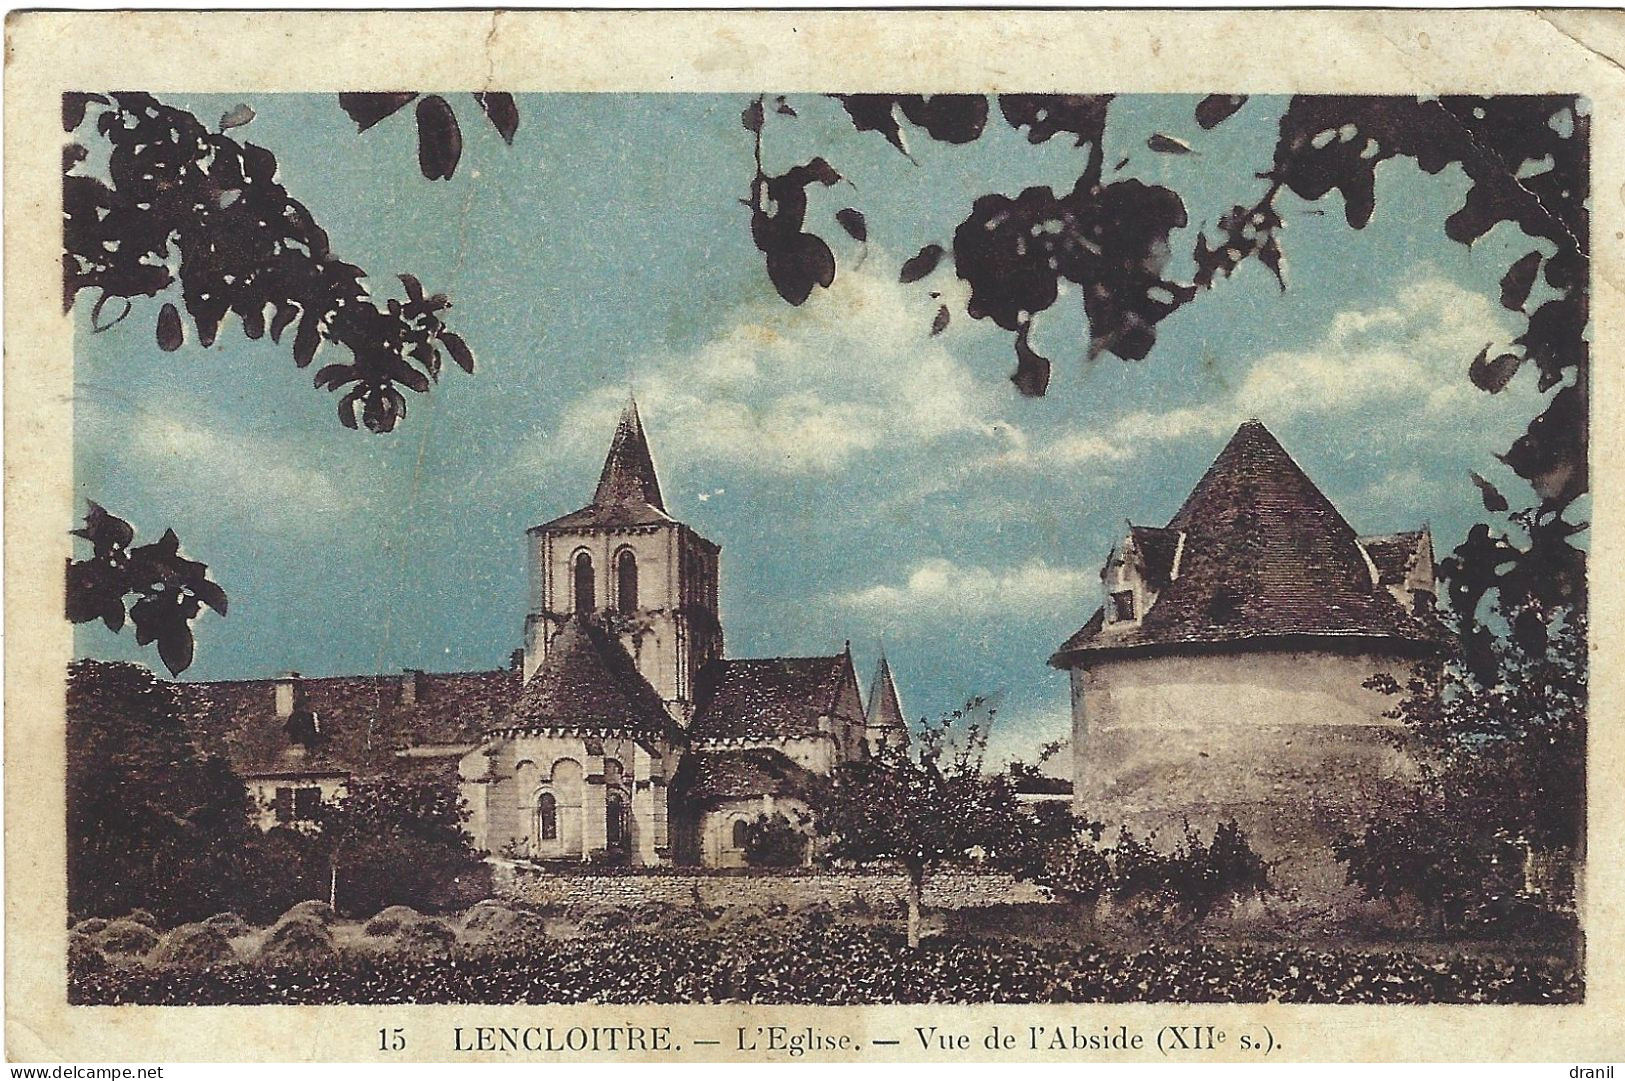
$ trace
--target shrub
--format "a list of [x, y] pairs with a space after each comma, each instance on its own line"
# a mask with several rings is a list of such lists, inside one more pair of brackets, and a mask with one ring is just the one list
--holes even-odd
[[107, 967], [107, 958], [97, 946], [91, 936], [77, 933], [70, 933], [67, 948], [67, 960], [69, 973], [98, 973]]
[[444, 921], [432, 918], [421, 918], [416, 921], [403, 924], [394, 939], [393, 949], [417, 957], [441, 957], [449, 955], [458, 942], [457, 932]]
[[234, 912], [224, 912], [213, 915], [202, 921], [203, 925], [217, 929], [229, 939], [239, 937], [250, 933], [252, 928], [243, 917]]
[[167, 933], [154, 951], [153, 958], [158, 963], [196, 969], [234, 963], [237, 959], [226, 934], [218, 928], [204, 923], [182, 925]]
[[146, 954], [156, 946], [159, 940], [156, 932], [144, 924], [125, 919], [111, 920], [94, 940], [97, 946], [105, 952], [129, 954]]
[[336, 913], [328, 902], [320, 900], [304, 900], [292, 906], [286, 911], [278, 922], [306, 919], [314, 920], [324, 925], [331, 924], [336, 918]]
[[472, 907], [465, 916], [463, 925], [466, 932], [489, 938], [505, 937], [524, 931], [541, 930], [542, 919], [533, 912], [514, 909], [494, 901], [486, 901]]
[[621, 909], [611, 906], [597, 906], [578, 921], [578, 931], [596, 933], [620, 929], [628, 926], [631, 921], [628, 913]]
[[336, 952], [332, 936], [325, 924], [317, 919], [306, 916], [285, 919], [273, 927], [261, 947], [258, 958], [262, 963], [279, 964], [307, 964], [332, 958]]
[[804, 863], [809, 841], [808, 835], [782, 814], [769, 816], [764, 813], [746, 827], [744, 854], [747, 864], [754, 867], [794, 867]]
[[630, 920], [633, 925], [646, 928], [658, 926], [676, 907], [669, 902], [657, 900], [646, 900], [633, 906], [630, 911]]
[[389, 906], [371, 918], [364, 926], [364, 934], [371, 936], [383, 936], [392, 935], [402, 930], [405, 926], [419, 921], [424, 918], [412, 907], [401, 905]]
[[124, 918], [155, 930], [159, 928], [158, 919], [147, 909], [137, 908], [129, 912]]
[[99, 917], [93, 917], [80, 921], [72, 926], [71, 931], [84, 935], [95, 936], [108, 926], [109, 920]]

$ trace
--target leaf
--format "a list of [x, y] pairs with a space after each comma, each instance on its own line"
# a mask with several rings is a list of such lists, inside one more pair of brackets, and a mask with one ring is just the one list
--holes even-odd
[[257, 115], [252, 107], [244, 103], [240, 103], [222, 115], [219, 122], [219, 128], [222, 132], [228, 130], [244, 126], [253, 121]]
[[467, 373], [473, 374], [475, 363], [473, 353], [461, 337], [453, 332], [442, 332], [439, 337], [440, 342], [445, 346], [455, 363]]
[[757, 98], [751, 101], [741, 113], [741, 124], [748, 131], [758, 134], [762, 131], [764, 120], [764, 111], [761, 99]]
[[419, 167], [425, 178], [430, 180], [449, 179], [453, 176], [462, 151], [462, 139], [455, 116], [449, 104], [439, 95], [430, 95], [420, 100], [417, 107]]
[[945, 252], [941, 245], [933, 243], [925, 246], [919, 252], [904, 263], [901, 269], [899, 279], [901, 283], [906, 284], [918, 281], [932, 273], [936, 268]]
[[194, 655], [194, 637], [190, 628], [183, 620], [174, 625], [165, 627], [157, 639], [158, 654], [172, 675], [178, 675], [191, 665]]
[[1469, 476], [1480, 491], [1483, 504], [1486, 511], [1493, 513], [1506, 512], [1509, 508], [1509, 504], [1506, 498], [1488, 481], [1476, 472], [1470, 471]]
[[1522, 312], [1538, 272], [1542, 257], [1538, 251], [1532, 251], [1523, 256], [1514, 263], [1500, 281], [1502, 306], [1509, 310]]
[[1030, 348], [1029, 340], [1030, 322], [1022, 324], [1014, 341], [1018, 364], [1010, 379], [1024, 397], [1039, 397], [1046, 393], [1051, 373], [1051, 361]]
[[65, 92], [61, 98], [61, 119], [64, 132], [72, 132], [83, 120], [89, 103], [109, 104], [108, 99], [102, 95], [77, 92]]
[[775, 112], [781, 115], [785, 115], [794, 118], [799, 114], [788, 103], [784, 95], [780, 95], [775, 98]]
[[908, 152], [904, 142], [900, 126], [895, 114], [895, 99], [894, 95], [874, 94], [856, 94], [844, 95], [836, 94], [836, 98], [840, 101], [857, 131], [875, 131], [880, 133], [899, 151], [907, 156]]
[[513, 97], [510, 93], [500, 92], [486, 93], [477, 91], [474, 95], [476, 100], [506, 144], [512, 145], [519, 123], [519, 114]]
[[940, 335], [950, 324], [951, 316], [950, 309], [945, 305], [941, 305], [937, 312], [930, 327], [930, 335], [934, 337]]
[[1282, 292], [1286, 291], [1283, 267], [1283, 253], [1278, 241], [1272, 234], [1269, 239], [1258, 251], [1258, 256], [1260, 260], [1274, 275]]
[[340, 386], [359, 378], [356, 374], [353, 365], [345, 363], [336, 363], [325, 366], [316, 373], [312, 384], [319, 389], [335, 390]]
[[815, 286], [829, 287], [834, 280], [836, 269], [833, 253], [822, 239], [810, 233], [800, 233], [785, 244], [766, 253], [767, 268], [770, 279], [783, 299], [795, 307], [805, 303]]
[[166, 302], [161, 308], [156, 325], [156, 337], [159, 348], [166, 352], [174, 352], [180, 348], [184, 341], [184, 331], [179, 312], [173, 304]]
[[415, 303], [422, 303], [425, 295], [421, 283], [414, 275], [407, 273], [397, 275], [402, 284], [410, 300]]
[[340, 106], [358, 126], [358, 132], [363, 132], [399, 110], [419, 96], [417, 92], [386, 92], [382, 93], [340, 93], [338, 97]]
[[293, 354], [297, 368], [305, 368], [312, 362], [321, 343], [321, 337], [318, 327], [319, 320], [313, 312], [307, 312], [300, 321], [293, 348]]
[[226, 593], [217, 583], [206, 579], [191, 582], [189, 587], [194, 594], [218, 614], [224, 617], [227, 613], [228, 605]]
[[1153, 152], [1182, 155], [1192, 153], [1192, 148], [1188, 143], [1157, 131], [1147, 139], [1147, 145]]
[[837, 221], [854, 240], [866, 243], [867, 237], [866, 217], [859, 211], [853, 208], [846, 208], [836, 212], [835, 217]]
[[1196, 106], [1195, 117], [1200, 127], [1205, 130], [1211, 130], [1237, 112], [1248, 99], [1246, 95], [1211, 94], [1207, 96]]
[[1480, 389], [1492, 393], [1498, 393], [1505, 388], [1520, 368], [1524, 358], [1512, 353], [1504, 353], [1492, 359], [1488, 356], [1490, 347], [1486, 346], [1471, 363], [1468, 374], [1471, 382]]

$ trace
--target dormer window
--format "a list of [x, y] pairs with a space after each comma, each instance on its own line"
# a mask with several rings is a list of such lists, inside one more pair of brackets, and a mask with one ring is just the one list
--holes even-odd
[[1111, 592], [1110, 599], [1111, 603], [1110, 608], [1112, 622], [1132, 622], [1137, 618], [1134, 592], [1130, 590]]

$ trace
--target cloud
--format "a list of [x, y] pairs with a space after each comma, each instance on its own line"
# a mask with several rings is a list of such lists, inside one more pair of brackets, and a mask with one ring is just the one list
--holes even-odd
[[941, 557], [918, 561], [900, 584], [880, 584], [835, 596], [839, 606], [869, 616], [889, 616], [899, 620], [920, 622], [956, 618], [981, 618], [1003, 614], [1024, 617], [1073, 611], [1081, 599], [1093, 596], [1099, 589], [1098, 572], [1053, 566], [1040, 559], [1003, 571], [975, 565], [963, 566]]
[[358, 492], [343, 491], [331, 473], [308, 463], [311, 448], [258, 433], [225, 433], [197, 420], [164, 410], [143, 410], [132, 416], [98, 416], [92, 420], [98, 440], [154, 489], [191, 494], [215, 510], [225, 501], [244, 509], [253, 508], [252, 517], [257, 526], [270, 521], [283, 525], [332, 521], [335, 515], [359, 509], [365, 498]]
[[[948, 439], [1003, 440], [1011, 436], [996, 415], [1008, 396], [1003, 384], [978, 377], [927, 331], [937, 302], [874, 270], [843, 268], [833, 287], [797, 309], [773, 300], [744, 308], [734, 322], [694, 351], [650, 354], [636, 362], [634, 389], [645, 418], [657, 418], [659, 450], [677, 460], [715, 462], [768, 474], [834, 474], [864, 457], [891, 451], [917, 452]], [[565, 410], [557, 443], [547, 456], [598, 454], [625, 400], [625, 387], [605, 386]], [[869, 267], [887, 262], [871, 252]]]
[[1472, 410], [1520, 414], [1528, 412], [1529, 381], [1520, 381], [1493, 399], [1470, 385], [1466, 368], [1485, 343], [1503, 346], [1514, 332], [1514, 317], [1487, 296], [1425, 271], [1412, 278], [1384, 305], [1339, 312], [1318, 342], [1304, 349], [1271, 352], [1254, 361], [1228, 391], [1209, 402], [1160, 410], [1132, 410], [1087, 434], [1071, 434], [1046, 444], [1016, 448], [993, 459], [1004, 464], [1045, 466], [1126, 461], [1148, 446], [1192, 437], [1223, 438], [1244, 420], [1257, 417], [1277, 429], [1302, 420], [1334, 417], [1352, 433], [1393, 435], [1410, 442], [1439, 431], [1459, 435], [1440, 423]]

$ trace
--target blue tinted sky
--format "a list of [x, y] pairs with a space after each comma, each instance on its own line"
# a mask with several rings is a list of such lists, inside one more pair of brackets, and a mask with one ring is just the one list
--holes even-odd
[[[172, 526], [231, 594], [231, 616], [203, 618], [193, 678], [495, 667], [518, 645], [524, 610], [524, 528], [586, 502], [627, 389], [636, 390], [672, 513], [723, 545], [723, 618], [731, 655], [832, 653], [850, 638], [865, 682], [882, 638], [911, 715], [935, 715], [979, 694], [1001, 702], [996, 752], [1019, 753], [1068, 731], [1065, 680], [1044, 659], [1098, 605], [1098, 568], [1124, 522], [1163, 524], [1241, 420], [1260, 416], [1362, 533], [1432, 525], [1442, 553], [1482, 514], [1468, 469], [1516, 487], [1490, 454], [1507, 446], [1536, 407], [1531, 372], [1495, 398], [1471, 389], [1464, 372], [1479, 348], [1518, 332], [1496, 300], [1499, 275], [1533, 243], [1505, 225], [1470, 250], [1445, 240], [1441, 224], [1466, 190], [1458, 168], [1429, 178], [1405, 160], [1380, 167], [1376, 219], [1361, 233], [1347, 229], [1336, 193], [1314, 205], [1285, 200], [1288, 292], [1256, 264], [1167, 320], [1147, 361], [1084, 360], [1082, 306], [1074, 292], [1038, 320], [1033, 344], [1057, 363], [1049, 397], [1023, 401], [1010, 388], [1011, 335], [963, 315], [963, 288], [946, 268], [918, 286], [897, 284], [898, 265], [927, 241], [947, 242], [976, 195], [1042, 184], [1069, 189], [1086, 155], [1062, 138], [1036, 148], [994, 116], [982, 140], [960, 148], [913, 138], [914, 165], [873, 133], [855, 133], [831, 99], [794, 97], [799, 119], [770, 117], [764, 148], [772, 172], [822, 153], [851, 183], [814, 192], [808, 226], [831, 241], [841, 265], [835, 288], [792, 310], [771, 292], [741, 204], [753, 167], [738, 96], [558, 95], [523, 97], [516, 144], [505, 147], [465, 94], [453, 99], [466, 138], [453, 180], [430, 184], [418, 174], [410, 108], [359, 135], [330, 96], [254, 96], [258, 117], [238, 135], [277, 154], [283, 182], [329, 231], [337, 254], [372, 271], [375, 291], [398, 296], [393, 274], [407, 270], [456, 301], [450, 318], [479, 356], [476, 376], [454, 372], [388, 436], [349, 432], [283, 348], [248, 341], [230, 322], [214, 349], [155, 350], [152, 302], [113, 330], [93, 336], [81, 303], [75, 430], [78, 489], [149, 532]], [[1188, 276], [1196, 229], [1259, 193], [1283, 99], [1255, 99], [1213, 133], [1195, 127], [1190, 97], [1135, 97], [1112, 104], [1105, 162], [1184, 194], [1192, 225], [1175, 236], [1174, 276]], [[157, 661], [99, 625], [81, 629], [82, 653]], [[842, 236], [832, 214], [851, 204], [869, 217], [868, 250]], [[1158, 156], [1144, 147], [1153, 130], [1189, 140], [1196, 153]], [[168, 98], [212, 120], [238, 98]], [[927, 336], [938, 303], [927, 291], [943, 291], [955, 317], [941, 337]]]

